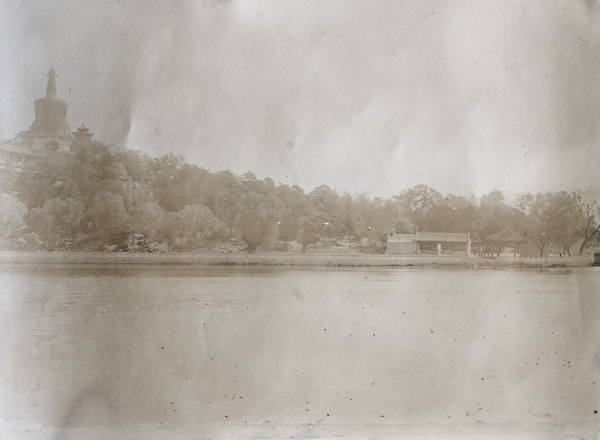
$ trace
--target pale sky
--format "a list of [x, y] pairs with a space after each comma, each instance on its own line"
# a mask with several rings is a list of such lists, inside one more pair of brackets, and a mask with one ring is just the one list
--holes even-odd
[[441, 192], [478, 197], [497, 187], [509, 197], [523, 191], [571, 190], [596, 183], [600, 160], [600, 8], [597, 0], [412, 1], [288, 0], [173, 1], [107, 0], [101, 2], [53, 0], [19, 1], [0, 0], [0, 137], [7, 139], [28, 128], [34, 118], [33, 101], [45, 94], [46, 74], [51, 65], [57, 72], [58, 97], [69, 102], [67, 119], [73, 131], [84, 122], [98, 140], [159, 156], [172, 151], [212, 171], [254, 172], [261, 178], [270, 177], [277, 183], [296, 184], [308, 191], [321, 184], [352, 195], [364, 191], [373, 196], [388, 197], [418, 183], [428, 184]]

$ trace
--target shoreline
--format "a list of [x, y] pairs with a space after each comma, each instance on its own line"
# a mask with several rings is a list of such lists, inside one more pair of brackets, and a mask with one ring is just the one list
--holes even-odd
[[77, 252], [29, 252], [1, 251], [0, 256], [0, 264], [59, 264], [82, 265], [95, 264], [162, 265], [245, 266], [287, 266], [318, 267], [423, 267], [427, 268], [439, 266], [475, 269], [482, 268], [522, 268], [567, 267], [588, 267], [593, 265], [593, 257], [588, 255], [580, 257], [560, 257], [524, 259], [501, 258], [491, 259], [474, 256], [452, 256], [412, 255], [408, 256], [357, 254], [309, 254], [271, 253], [239, 254], [207, 253], [125, 253]]

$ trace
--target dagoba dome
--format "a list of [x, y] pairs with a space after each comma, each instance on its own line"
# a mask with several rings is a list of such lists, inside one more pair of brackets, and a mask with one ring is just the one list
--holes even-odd
[[28, 132], [23, 133], [34, 150], [38, 150], [42, 149], [52, 151], [69, 151], [72, 140], [72, 135], [66, 119], [67, 110], [68, 106], [66, 102], [56, 97], [56, 72], [52, 67], [48, 74], [48, 80], [46, 90], [46, 96], [38, 99], [34, 102], [35, 115], [35, 119]]

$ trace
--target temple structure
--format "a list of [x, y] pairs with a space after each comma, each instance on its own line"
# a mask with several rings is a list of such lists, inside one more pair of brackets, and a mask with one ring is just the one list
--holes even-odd
[[82, 124], [75, 132], [71, 132], [66, 119], [68, 106], [66, 102], [57, 98], [56, 71], [51, 67], [47, 75], [46, 96], [34, 101], [35, 119], [31, 125], [29, 130], [20, 132], [16, 138], [8, 140], [0, 140], [0, 185], [14, 180], [19, 173], [23, 171], [34, 158], [40, 154], [56, 152], [75, 152], [80, 148], [91, 144], [92, 133]]
[[513, 230], [510, 225], [503, 230], [491, 235], [485, 237], [481, 254], [485, 256], [499, 256], [504, 252], [506, 248], [510, 248], [514, 258], [521, 254], [520, 247], [529, 241], [528, 239]]
[[71, 147], [71, 151], [77, 151], [77, 149], [91, 144], [91, 139], [93, 135], [86, 126], [82, 122], [82, 125], [76, 130], [78, 131], [73, 132], [73, 138]]
[[33, 151], [61, 151], [66, 152], [70, 151], [73, 140], [73, 135], [66, 120], [68, 105], [65, 101], [57, 98], [56, 79], [56, 72], [52, 67], [47, 74], [48, 78], [46, 89], [46, 96], [38, 99], [34, 101], [35, 118], [29, 130], [21, 132], [18, 136], [22, 138], [24, 144]]

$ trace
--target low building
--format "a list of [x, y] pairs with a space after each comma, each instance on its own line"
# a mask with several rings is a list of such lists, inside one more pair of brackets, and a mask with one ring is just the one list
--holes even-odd
[[391, 255], [416, 255], [420, 254], [443, 255], [451, 255], [456, 254], [471, 255], [471, 246], [470, 233], [453, 233], [437, 232], [433, 233], [423, 232], [419, 232], [415, 234], [395, 234], [388, 237], [386, 254]]
[[415, 234], [394, 234], [393, 236], [389, 236], [387, 241], [387, 245], [386, 254], [395, 255], [413, 255], [417, 254], [417, 244], [414, 239], [415, 239]]

